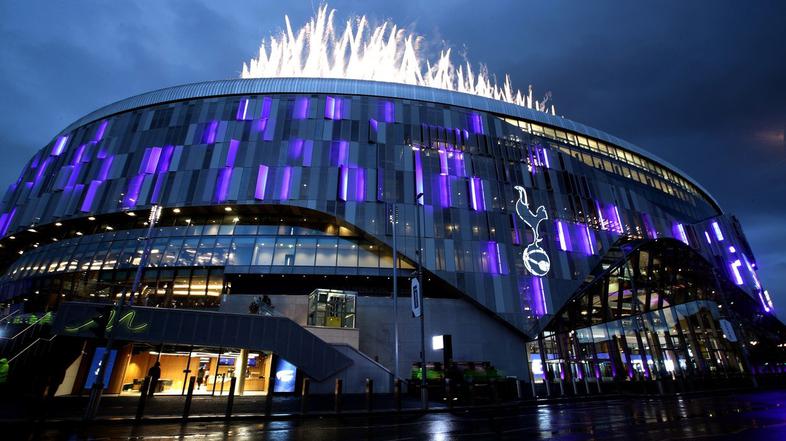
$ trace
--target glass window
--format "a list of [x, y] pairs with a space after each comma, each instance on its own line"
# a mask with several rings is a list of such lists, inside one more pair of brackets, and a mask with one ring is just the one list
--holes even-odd
[[317, 242], [316, 258], [315, 265], [318, 266], [329, 266], [331, 267], [336, 265], [337, 246], [337, 239], [333, 238], [320, 238]]
[[231, 238], [227, 237], [219, 237], [216, 242], [213, 254], [211, 261], [212, 266], [222, 266], [226, 264], [227, 258], [229, 251], [231, 243]]
[[296, 250], [295, 265], [300, 266], [314, 266], [316, 250], [317, 239], [307, 238], [301, 238], [297, 240]]
[[282, 265], [289, 266], [294, 265], [294, 257], [295, 253], [296, 239], [292, 238], [292, 239], [287, 238], [285, 239], [279, 238], [276, 242], [275, 252], [273, 261], [273, 265]]
[[359, 247], [358, 258], [358, 267], [364, 267], [377, 268], [379, 264], [378, 253], [378, 249], [373, 245], [369, 244], [365, 244]]
[[270, 265], [272, 261], [274, 249], [275, 239], [271, 237], [259, 237], [256, 241], [252, 263], [252, 265]]
[[347, 267], [357, 267], [358, 262], [357, 257], [357, 246], [355, 243], [347, 241], [339, 241], [338, 246], [338, 259], [337, 265]]
[[253, 237], [235, 237], [228, 258], [227, 265], [251, 265], [254, 247], [255, 242]]
[[210, 265], [211, 260], [213, 252], [215, 242], [215, 238], [207, 237], [203, 237], [200, 241], [199, 246], [197, 250], [196, 257], [194, 263], [195, 266], [205, 266]]

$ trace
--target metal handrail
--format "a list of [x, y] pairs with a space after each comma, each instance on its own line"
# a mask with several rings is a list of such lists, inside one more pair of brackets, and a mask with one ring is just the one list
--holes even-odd
[[14, 311], [1, 318], [0, 319], [0, 323], [7, 320], [13, 316], [21, 311], [21, 309], [18, 309]]
[[6, 337], [0, 336], [0, 340], [9, 340], [7, 341], [13, 340], [25, 333], [28, 330], [33, 327], [37, 325], [43, 320], [44, 316], [43, 316], [39, 318], [33, 323], [32, 323], [12, 337]]
[[15, 355], [8, 360], [9, 364], [33, 346], [37, 344], [38, 342], [43, 341], [51, 342], [53, 339], [57, 337], [57, 335], [55, 334], [48, 338], [40, 338], [40, 337], [34, 341]]

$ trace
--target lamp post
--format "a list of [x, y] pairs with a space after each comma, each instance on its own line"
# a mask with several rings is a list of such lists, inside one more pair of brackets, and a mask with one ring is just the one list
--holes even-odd
[[393, 231], [393, 292], [392, 296], [393, 302], [394, 328], [394, 373], [395, 379], [400, 379], [399, 364], [399, 337], [398, 314], [398, 267], [397, 244], [397, 226], [398, 216], [396, 204], [394, 201], [392, 208], [392, 213], [391, 220]]
[[428, 409], [428, 394], [426, 376], [427, 375], [425, 347], [425, 321], [424, 323], [425, 312], [422, 278], [422, 256], [421, 233], [421, 216], [422, 210], [418, 201], [425, 195], [421, 192], [416, 195], [415, 201], [416, 205], [417, 245], [418, 266], [417, 275], [419, 288], [417, 294], [419, 296], [420, 314], [421, 346], [421, 393], [422, 409]]

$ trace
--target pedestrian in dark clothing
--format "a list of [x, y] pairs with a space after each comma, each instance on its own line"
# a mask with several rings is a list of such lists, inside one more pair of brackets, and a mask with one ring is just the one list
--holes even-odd
[[254, 301], [252, 301], [249, 306], [249, 313], [254, 315], [258, 314], [259, 309], [259, 305], [256, 300]]
[[159, 380], [161, 375], [160, 362], [157, 361], [148, 371], [148, 376], [151, 377], [149, 388], [148, 396], [152, 397], [157, 390]]

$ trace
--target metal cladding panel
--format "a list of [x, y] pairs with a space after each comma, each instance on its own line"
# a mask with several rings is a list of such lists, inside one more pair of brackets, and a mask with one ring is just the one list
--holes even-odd
[[[208, 311], [139, 307], [123, 308], [120, 321], [116, 321], [115, 339], [151, 343], [182, 344], [221, 347], [232, 347], [273, 352], [295, 365], [311, 378], [321, 381], [349, 366], [352, 362], [349, 358], [293, 321], [285, 317], [223, 313]], [[105, 304], [66, 302], [59, 307], [54, 323], [54, 332], [61, 335], [81, 337], [95, 337], [90, 321]]]
[[716, 201], [704, 187], [674, 165], [622, 139], [591, 127], [567, 119], [502, 101], [465, 93], [413, 85], [362, 80], [318, 78], [256, 78], [209, 81], [170, 87], [134, 96], [108, 105], [88, 114], [74, 122], [61, 132], [57, 136], [83, 125], [114, 114], [134, 109], [168, 102], [217, 96], [253, 94], [325, 94], [329, 93], [389, 97], [446, 104], [495, 113], [533, 121], [568, 130], [608, 142], [646, 157], [678, 173], [698, 188], [719, 207]]

